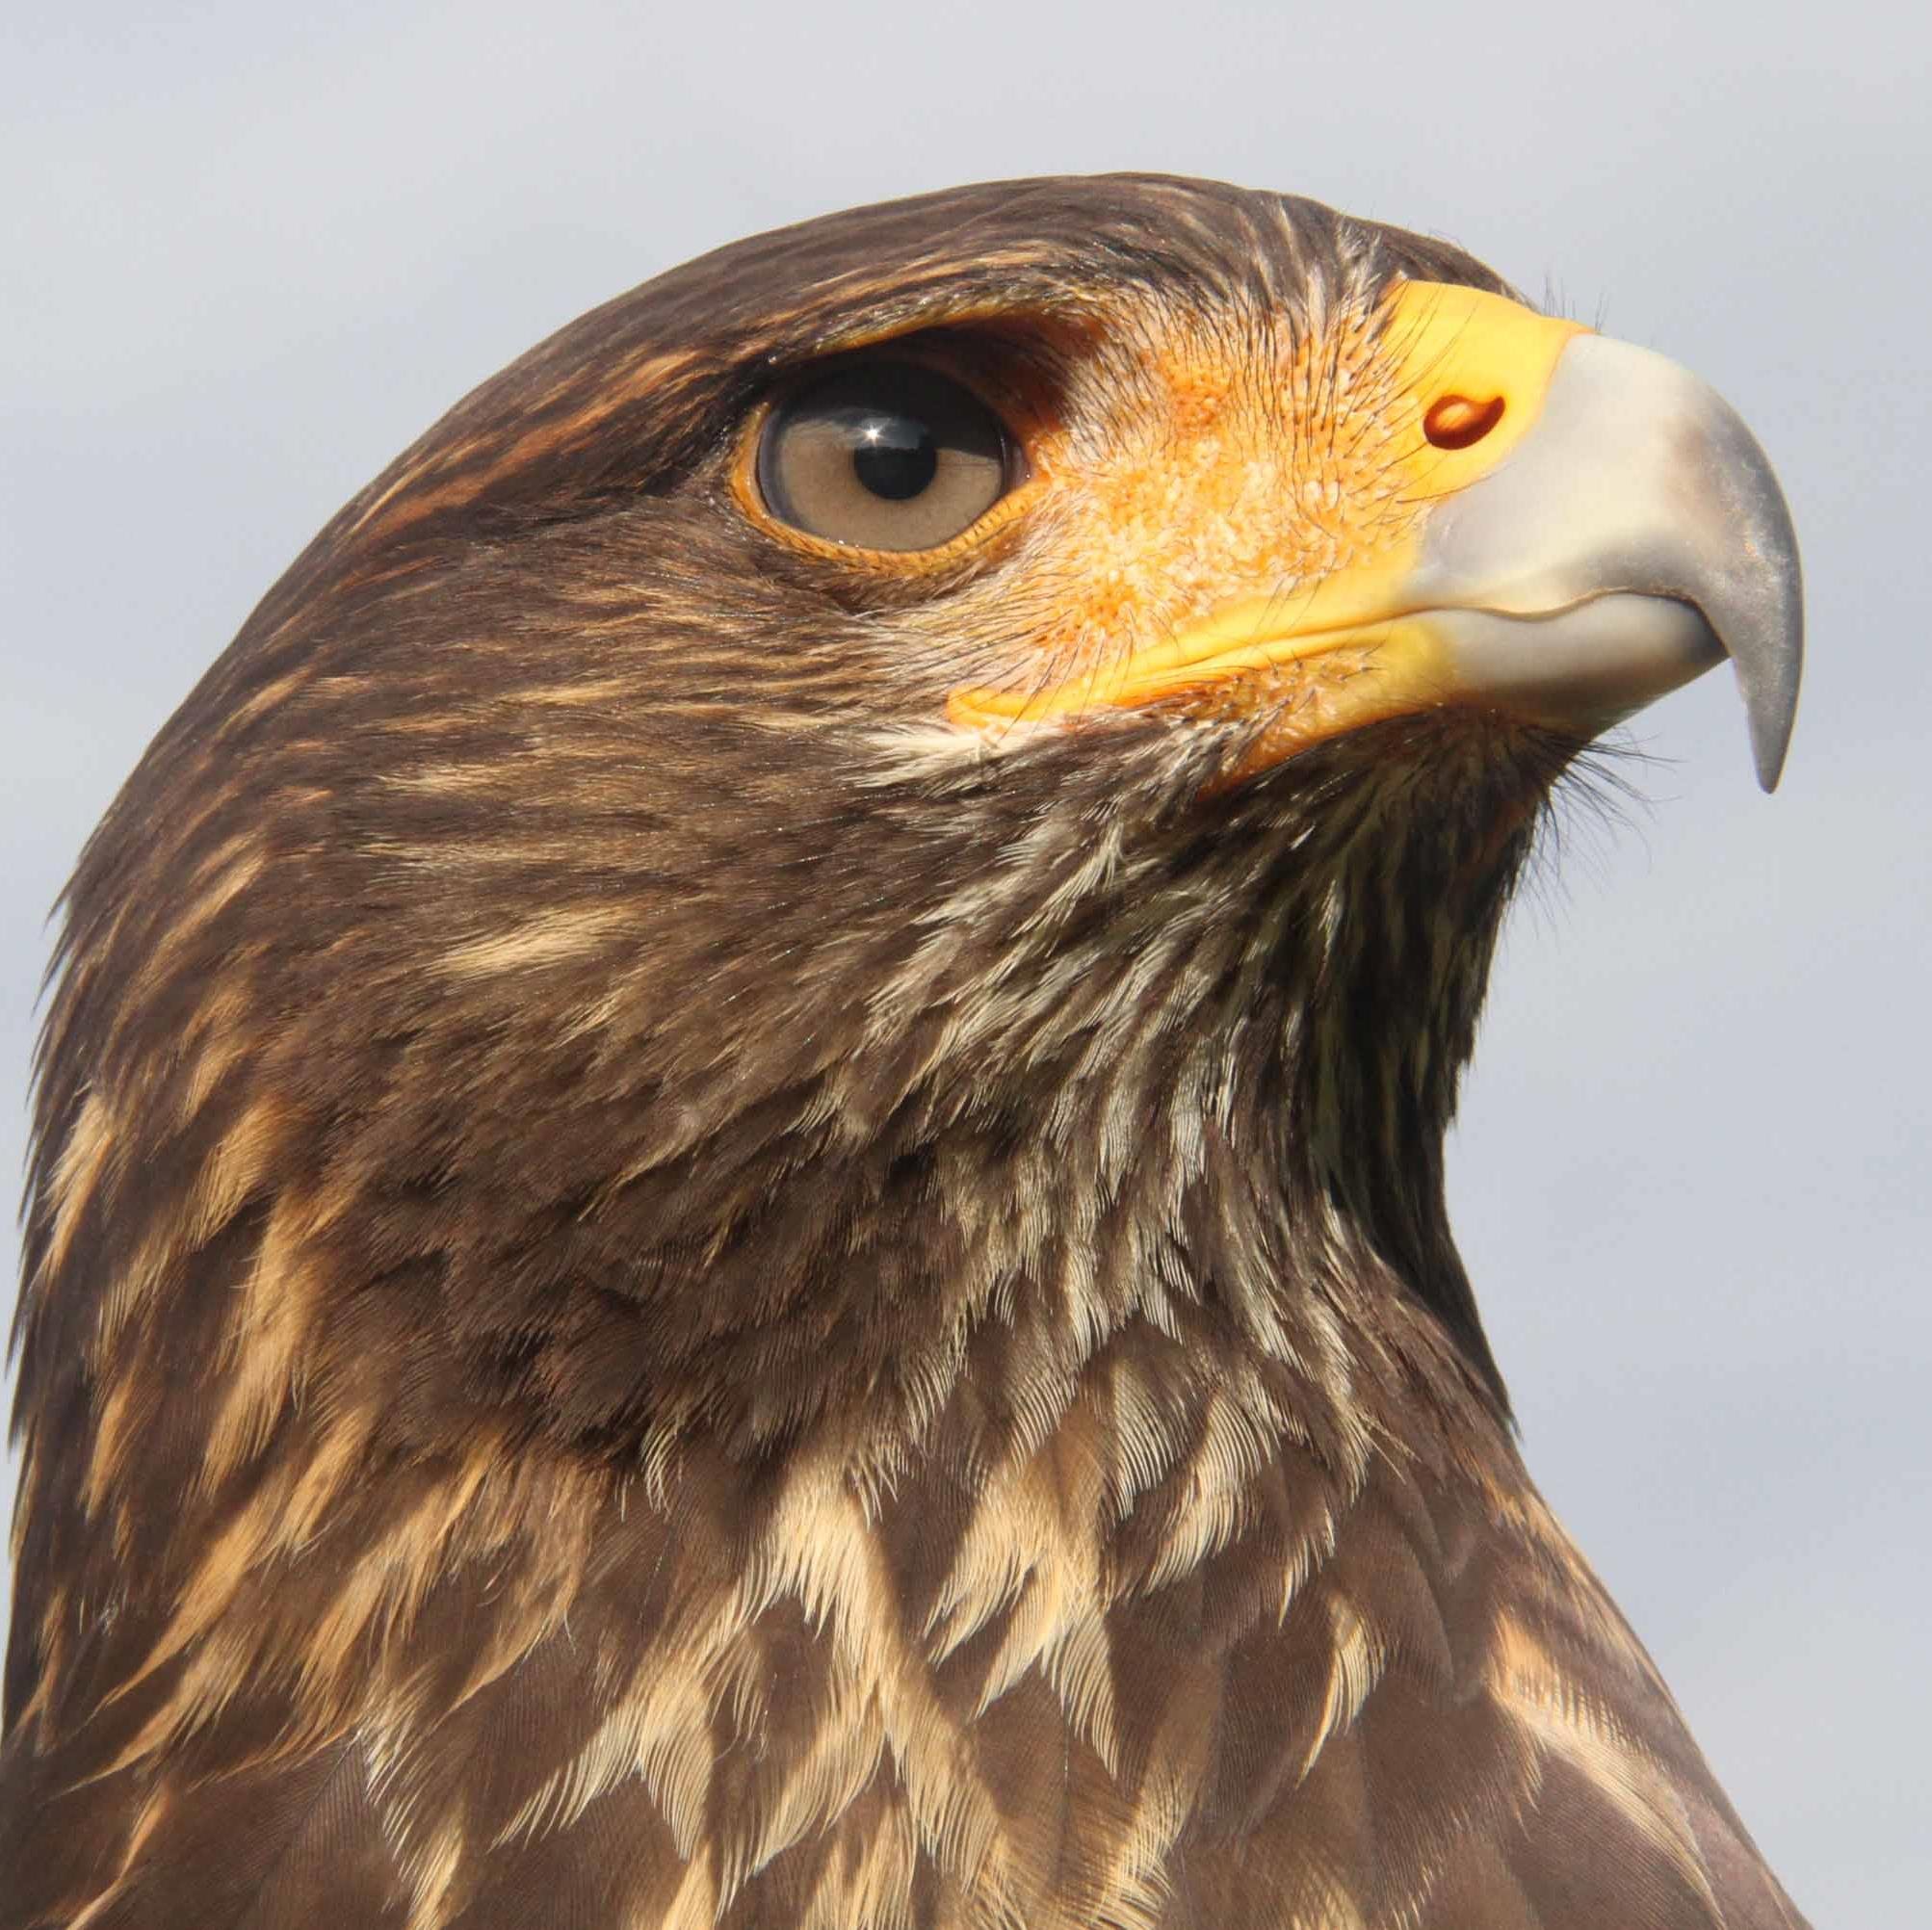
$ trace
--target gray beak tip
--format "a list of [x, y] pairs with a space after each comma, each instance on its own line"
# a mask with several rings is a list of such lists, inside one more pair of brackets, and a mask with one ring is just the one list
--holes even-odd
[[1733, 665], [1746, 709], [1757, 779], [1764, 792], [1774, 792], [1781, 777], [1793, 730], [1798, 702], [1803, 654], [1803, 611], [1794, 542], [1787, 548], [1778, 607], [1763, 613], [1763, 620], [1744, 632], [1746, 642], [1732, 649]]
[[1786, 762], [1791, 732], [1794, 708], [1786, 709], [1781, 718], [1769, 708], [1748, 703], [1752, 752], [1758, 781], [1762, 791], [1769, 795], [1777, 789]]
[[1766, 454], [1730, 405], [1700, 383], [1705, 417], [1704, 474], [1697, 496], [1716, 512], [1729, 533], [1726, 557], [1713, 545], [1713, 565], [1698, 598], [1733, 664], [1746, 710], [1757, 776], [1765, 793], [1774, 790], [1782, 773], [1797, 710], [1804, 651], [1803, 574], [1790, 514]]

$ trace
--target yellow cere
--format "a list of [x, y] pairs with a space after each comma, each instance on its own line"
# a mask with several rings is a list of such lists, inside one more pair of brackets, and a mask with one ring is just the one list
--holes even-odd
[[1070, 569], [1040, 639], [1048, 674], [1006, 689], [958, 689], [948, 704], [953, 722], [977, 729], [1162, 702], [1202, 717], [1279, 711], [1263, 762], [1367, 721], [1422, 708], [1442, 695], [1431, 681], [1432, 645], [1402, 598], [1430, 506], [1494, 470], [1534, 424], [1560, 352], [1580, 328], [1481, 290], [1403, 281], [1375, 311], [1352, 310], [1257, 356], [1207, 336], [1163, 342], [1152, 352], [1149, 401], [1103, 451], [1052, 450], [1050, 490], [1063, 501], [1056, 545]]

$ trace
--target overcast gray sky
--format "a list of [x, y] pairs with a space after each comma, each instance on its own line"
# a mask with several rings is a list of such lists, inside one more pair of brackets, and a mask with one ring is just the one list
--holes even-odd
[[1452, 1160], [1458, 1225], [1539, 1479], [1656, 1654], [1746, 1820], [1816, 1924], [1922, 1930], [1932, 1888], [1932, 789], [1926, 626], [1932, 41], [1867, 6], [1222, 5], [674, 7], [526, 4], [136, 7], [13, 2], [0, 49], [0, 365], [5, 506], [0, 521], [0, 1170], [15, 1171], [44, 916], [83, 838], [151, 733], [324, 517], [456, 397], [557, 324], [704, 247], [810, 214], [968, 179], [1136, 166], [1292, 190], [1461, 241], [1525, 288], [1696, 367], [1743, 410], [1782, 470], [1806, 556], [1813, 657], [1786, 786], [1768, 801], [1753, 786], [1741, 712], [1722, 672], [1639, 720], [1648, 810], [1631, 826], [1578, 836], [1509, 933]]

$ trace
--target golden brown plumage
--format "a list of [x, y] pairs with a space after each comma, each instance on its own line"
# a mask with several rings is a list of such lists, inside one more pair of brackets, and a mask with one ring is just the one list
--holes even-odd
[[[25, 1457], [0, 1776], [0, 1926], [884, 1930], [1796, 1926], [1639, 1647], [1526, 1478], [1443, 1206], [1442, 1145], [1501, 913], [1550, 790], [1589, 731], [1502, 701], [1360, 703], [1400, 653], [1388, 639], [1158, 686], [1142, 668], [1233, 596], [1287, 605], [1408, 541], [1419, 494], [1492, 404], [1420, 388], [1391, 292], [1499, 285], [1458, 250], [1268, 195], [1120, 178], [971, 189], [768, 235], [674, 272], [570, 326], [466, 400], [318, 536], [154, 743], [80, 862], [41, 1058], [16, 1418]], [[998, 507], [943, 547], [875, 555], [789, 526], [753, 458], [773, 406], [881, 343], [976, 392], [1026, 450]]]

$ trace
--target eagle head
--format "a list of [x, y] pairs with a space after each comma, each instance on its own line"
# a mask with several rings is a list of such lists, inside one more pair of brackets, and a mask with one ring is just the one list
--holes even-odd
[[1124, 176], [982, 186], [805, 223], [693, 261], [571, 325], [465, 399], [317, 536], [156, 740], [85, 851], [70, 890], [40, 1068], [15, 1415], [24, 1459], [0, 1781], [1, 1925], [796, 1925], [1768, 1924], [1791, 1921], [1641, 1653], [1527, 1481], [1445, 1208], [1442, 1149], [1502, 914], [1557, 782], [1606, 726], [1728, 657], [1768, 784], [1789, 733], [1799, 658], [1796, 550], [1763, 454], [1714, 394], [1663, 359], [1529, 308], [1460, 250], [1279, 195]]

